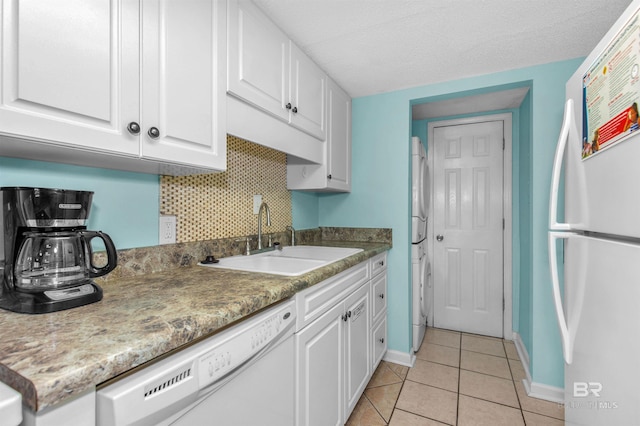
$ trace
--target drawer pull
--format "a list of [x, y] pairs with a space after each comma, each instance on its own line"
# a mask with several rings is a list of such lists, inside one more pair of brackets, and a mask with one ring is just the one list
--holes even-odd
[[384, 299], [384, 293], [382, 293], [378, 295], [379, 298]]
[[384, 260], [382, 260], [378, 262], [378, 266], [383, 267], [384, 265]]
[[385, 342], [384, 338], [380, 338], [379, 341], [381, 344], [384, 344], [384, 340]]

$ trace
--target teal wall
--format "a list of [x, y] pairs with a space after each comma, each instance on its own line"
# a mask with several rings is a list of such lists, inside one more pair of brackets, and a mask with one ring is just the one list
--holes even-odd
[[520, 239], [517, 282], [514, 321], [530, 356], [530, 370], [534, 382], [559, 387], [563, 387], [563, 366], [559, 335], [553, 309], [547, 254], [548, 197], [552, 160], [563, 111], [565, 83], [581, 62], [577, 59], [436, 84], [354, 99], [352, 109], [353, 125], [353, 185], [351, 194], [319, 195], [319, 225], [324, 226], [362, 226], [389, 227], [393, 229], [393, 248], [389, 255], [389, 311], [388, 316], [389, 348], [406, 353], [411, 348], [410, 275], [410, 136], [415, 129], [410, 116], [410, 104], [419, 100], [445, 98], [464, 92], [494, 91], [498, 87], [527, 84], [532, 86], [529, 101], [518, 112], [517, 139], [528, 146], [517, 151], [519, 163], [525, 162], [523, 170], [517, 170], [516, 188], [523, 193], [515, 207], [524, 214], [516, 224]]
[[118, 249], [158, 245], [159, 197], [159, 178], [155, 175], [113, 171], [105, 169], [83, 167], [0, 157], [0, 186], [24, 186], [94, 191], [88, 226], [89, 229], [101, 230], [109, 234]]
[[[553, 309], [547, 255], [548, 193], [554, 149], [561, 123], [565, 82], [580, 64], [581, 60], [571, 60], [353, 99], [353, 149], [352, 192], [348, 194], [314, 194], [292, 191], [293, 226], [300, 229], [323, 226], [387, 227], [393, 230], [393, 248], [389, 254], [389, 305], [388, 324], [390, 349], [408, 353], [411, 347], [410, 224], [410, 135], [424, 125], [411, 120], [411, 103], [452, 97], [464, 93], [493, 91], [500, 87], [528, 84], [532, 87], [529, 100], [516, 112], [519, 117], [513, 128], [519, 142], [516, 155], [518, 170], [514, 170], [514, 187], [519, 189], [519, 197], [513, 209], [519, 214], [514, 224], [519, 239], [514, 267], [514, 326], [523, 339], [530, 356], [530, 371], [535, 382], [563, 387], [563, 368], [560, 341]], [[158, 244], [159, 185], [157, 176], [11, 159], [0, 157], [0, 186], [39, 186], [89, 190], [96, 191], [89, 227], [110, 233], [118, 248], [140, 247]]]

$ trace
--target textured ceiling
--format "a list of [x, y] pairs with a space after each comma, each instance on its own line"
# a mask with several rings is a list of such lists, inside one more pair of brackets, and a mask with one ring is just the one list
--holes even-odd
[[429, 84], [586, 56], [632, 0], [253, 0], [259, 7], [300, 47], [353, 97], [358, 97]]

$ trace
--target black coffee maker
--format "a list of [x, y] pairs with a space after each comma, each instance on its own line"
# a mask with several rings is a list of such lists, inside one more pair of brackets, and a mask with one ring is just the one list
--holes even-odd
[[[58, 189], [21, 187], [1, 187], [0, 192], [2, 207], [0, 219], [4, 236], [3, 254], [0, 250], [0, 265], [4, 259], [3, 281], [0, 296], [0, 308], [22, 313], [47, 313], [71, 308], [99, 301], [103, 295], [102, 289], [91, 279], [108, 273], [116, 267], [117, 255], [113, 242], [106, 233], [86, 230], [93, 192]], [[95, 238], [102, 240], [107, 252], [107, 263], [103, 266], [94, 266], [91, 242]]]

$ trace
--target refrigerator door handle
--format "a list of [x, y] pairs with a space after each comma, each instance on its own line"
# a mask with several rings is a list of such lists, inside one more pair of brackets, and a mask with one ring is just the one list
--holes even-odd
[[559, 272], [557, 258], [557, 240], [566, 238], [576, 234], [564, 232], [552, 232], [549, 232], [548, 244], [549, 244], [548, 250], [552, 284], [553, 297], [555, 309], [560, 331], [564, 357], [565, 363], [572, 364], [572, 342], [562, 302], [562, 298], [560, 293]]
[[552, 230], [572, 230], [571, 226], [566, 223], [559, 223], [557, 219], [560, 179], [563, 162], [572, 121], [574, 105], [572, 99], [568, 99], [565, 105], [563, 121], [555, 153], [553, 165], [549, 209], [549, 228]]

